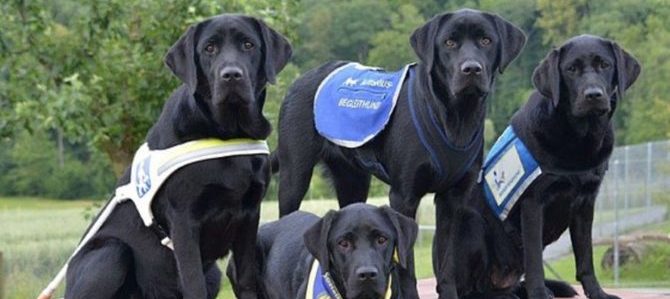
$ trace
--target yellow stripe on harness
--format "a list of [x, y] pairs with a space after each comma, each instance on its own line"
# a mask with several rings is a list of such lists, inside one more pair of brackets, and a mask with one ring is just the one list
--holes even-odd
[[129, 183], [116, 189], [114, 200], [122, 201], [129, 200], [133, 201], [145, 225], [150, 226], [153, 222], [153, 214], [151, 210], [151, 202], [163, 183], [178, 169], [189, 164], [205, 160], [244, 155], [268, 155], [270, 151], [265, 140], [239, 139], [224, 140], [216, 139], [203, 139], [188, 142], [165, 149], [157, 150], [151, 150], [146, 143], [141, 146], [135, 154], [131, 168], [131, 177]]

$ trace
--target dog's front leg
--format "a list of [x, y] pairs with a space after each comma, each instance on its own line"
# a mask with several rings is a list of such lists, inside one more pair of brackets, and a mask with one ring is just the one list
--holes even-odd
[[576, 214], [573, 218], [569, 227], [573, 250], [575, 256], [576, 268], [576, 279], [581, 282], [586, 295], [592, 299], [619, 299], [615, 296], [606, 294], [600, 285], [595, 275], [593, 263], [592, 238], [592, 224], [594, 213], [595, 194], [584, 199], [580, 208], [576, 209]]
[[[415, 270], [414, 247], [411, 246], [406, 268], [400, 267], [397, 269], [399, 278], [399, 284], [402, 291], [402, 298], [418, 298], [417, 282]], [[389, 196], [391, 208], [406, 216], [416, 220], [416, 214], [420, 201], [420, 197], [405, 197], [395, 189], [391, 188]]]
[[186, 213], [174, 213], [179, 215], [172, 217], [171, 235], [174, 246], [174, 255], [176, 260], [181, 287], [184, 299], [201, 299], [206, 298], [207, 292], [200, 249], [200, 226], [191, 219], [185, 216]]
[[456, 198], [450, 197], [445, 194], [436, 194], [435, 198], [436, 218], [436, 229], [433, 244], [432, 254], [433, 258], [433, 268], [437, 281], [437, 290], [440, 299], [454, 299], [458, 298], [455, 274], [456, 275], [454, 250], [453, 225], [453, 220], [460, 205]]
[[232, 259], [235, 264], [236, 278], [235, 291], [237, 298], [242, 299], [254, 299], [258, 298], [258, 269], [256, 257], [256, 242], [259, 223], [259, 213], [254, 211], [241, 225], [237, 233], [237, 237], [233, 245], [233, 255]]
[[521, 198], [521, 225], [523, 246], [526, 287], [528, 298], [536, 299], [553, 298], [547, 291], [544, 282], [545, 281], [544, 274], [542, 254], [543, 250], [543, 205], [540, 201], [544, 198], [540, 193], [533, 196], [526, 196]]

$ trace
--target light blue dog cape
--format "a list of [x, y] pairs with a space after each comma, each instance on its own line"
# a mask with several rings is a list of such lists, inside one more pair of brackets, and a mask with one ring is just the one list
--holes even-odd
[[339, 67], [329, 74], [320, 84], [314, 97], [314, 108], [315, 126], [318, 133], [337, 145], [350, 148], [359, 147], [376, 136], [387, 124], [395, 106], [404, 80], [410, 66], [410, 64], [395, 72], [386, 72], [378, 68], [365, 66], [358, 63], [352, 62]]
[[508, 126], [501, 136], [497, 140], [488, 154], [484, 163], [482, 173], [484, 184], [484, 190], [487, 203], [497, 216], [503, 221], [505, 220], [519, 198], [523, 193], [542, 172], [541, 168], [526, 146], [517, 136], [511, 126]]

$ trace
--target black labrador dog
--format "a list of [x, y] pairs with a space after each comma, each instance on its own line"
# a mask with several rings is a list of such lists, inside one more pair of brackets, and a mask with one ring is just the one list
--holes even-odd
[[[373, 156], [388, 173], [388, 178], [377, 176], [391, 186], [390, 206], [405, 215], [414, 218], [421, 198], [427, 193], [436, 192], [437, 233], [434, 242], [434, 253], [452, 252], [449, 239], [449, 220], [475, 184], [482, 160], [483, 140], [482, 130], [485, 117], [487, 95], [491, 92], [496, 74], [503, 71], [520, 52], [525, 43], [525, 36], [521, 30], [499, 16], [474, 10], [465, 9], [436, 16], [412, 34], [410, 42], [420, 60], [409, 80], [405, 80], [393, 115], [383, 131], [362, 147], [351, 149], [338, 146], [328, 141], [315, 130], [313, 107], [314, 96], [321, 81], [331, 72], [347, 62], [330, 62], [306, 73], [292, 85], [281, 107], [279, 119], [279, 144], [272, 156], [273, 171], [280, 168], [279, 193], [280, 215], [286, 215], [298, 209], [309, 185], [313, 169], [319, 161], [324, 163], [333, 180], [340, 207], [357, 202], [366, 202], [372, 173], [357, 160], [361, 156]], [[419, 109], [429, 111], [436, 129], [426, 132], [430, 135], [429, 142], [446, 142], [433, 144], [443, 159], [434, 163], [432, 154], [423, 144], [413, 123], [409, 97]], [[432, 262], [439, 282], [438, 292], [455, 296], [453, 259], [437, 253]], [[403, 277], [403, 284], [416, 285], [412, 260], [408, 272]]]
[[[254, 249], [259, 219], [260, 203], [269, 182], [270, 168], [268, 155], [250, 155], [208, 160], [187, 165], [172, 174], [157, 193], [152, 204], [155, 221], [173, 239], [174, 251], [162, 245], [159, 236], [142, 222], [134, 205], [129, 201], [119, 204], [96, 235], [71, 260], [67, 274], [66, 298], [215, 298], [219, 288], [221, 273], [214, 262], [232, 250], [239, 280], [235, 290], [239, 298], [258, 298]], [[272, 129], [262, 114], [266, 84], [273, 82], [291, 55], [291, 47], [284, 37], [257, 19], [240, 15], [220, 15], [191, 26], [170, 49], [165, 58], [166, 65], [183, 83], [167, 101], [159, 118], [146, 136], [150, 149], [164, 149], [193, 140], [208, 138], [226, 139], [235, 138], [265, 139]], [[128, 168], [118, 185], [125, 185], [130, 181]]]
[[504, 292], [513, 288], [524, 274], [526, 295], [530, 298], [549, 298], [553, 295], [544, 286], [562, 288], [561, 296], [574, 295], [574, 290], [567, 289], [554, 282], [545, 282], [542, 255], [544, 247], [557, 240], [565, 230], [569, 228], [576, 264], [576, 276], [589, 298], [618, 298], [604, 293], [595, 275], [592, 257], [592, 224], [596, 197], [607, 168], [614, 143], [613, 114], [625, 91], [636, 81], [641, 69], [636, 59], [613, 42], [596, 36], [583, 35], [572, 38], [559, 48], [552, 50], [535, 70], [532, 81], [536, 89], [527, 102], [512, 118], [511, 127], [539, 165], [541, 172], [522, 193], [503, 221], [498, 217], [485, 201], [484, 186], [475, 190], [470, 209], [463, 209], [456, 220], [460, 228], [455, 236], [463, 246], [456, 247], [456, 254], [462, 257], [456, 267], [461, 270], [458, 281], [459, 294], [474, 294]]
[[[257, 241], [257, 258], [263, 297], [268, 299], [323, 298], [319, 295], [331, 292], [331, 298], [361, 299], [408, 298], [412, 291], [404, 289], [398, 283], [398, 269], [406, 267], [412, 248], [417, 236], [418, 226], [413, 220], [400, 214], [387, 206], [379, 207], [359, 203], [350, 205], [337, 211], [329, 211], [322, 219], [308, 212], [296, 211], [278, 220], [264, 225], [260, 228]], [[314, 259], [318, 261], [321, 271], [316, 270], [312, 271]], [[333, 287], [329, 290], [322, 289], [323, 282], [330, 283]], [[234, 272], [237, 266], [231, 263], [227, 272]], [[239, 282], [231, 275], [233, 286]], [[330, 280], [321, 280], [327, 272]], [[340, 297], [333, 296], [336, 291]]]

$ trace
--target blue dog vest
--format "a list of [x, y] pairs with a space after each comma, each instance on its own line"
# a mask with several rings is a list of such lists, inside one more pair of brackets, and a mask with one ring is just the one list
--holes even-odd
[[327, 76], [318, 87], [314, 100], [314, 108], [315, 126], [318, 133], [337, 145], [349, 148], [359, 147], [376, 136], [387, 124], [395, 107], [404, 80], [410, 66], [410, 64], [395, 72], [386, 72], [378, 68], [365, 66], [355, 62], [351, 62], [336, 69]]
[[484, 180], [483, 186], [487, 203], [497, 216], [503, 221], [505, 220], [519, 198], [523, 193], [542, 172], [538, 163], [523, 142], [515, 133], [512, 127], [508, 126], [492, 147], [485, 160], [480, 178]]

